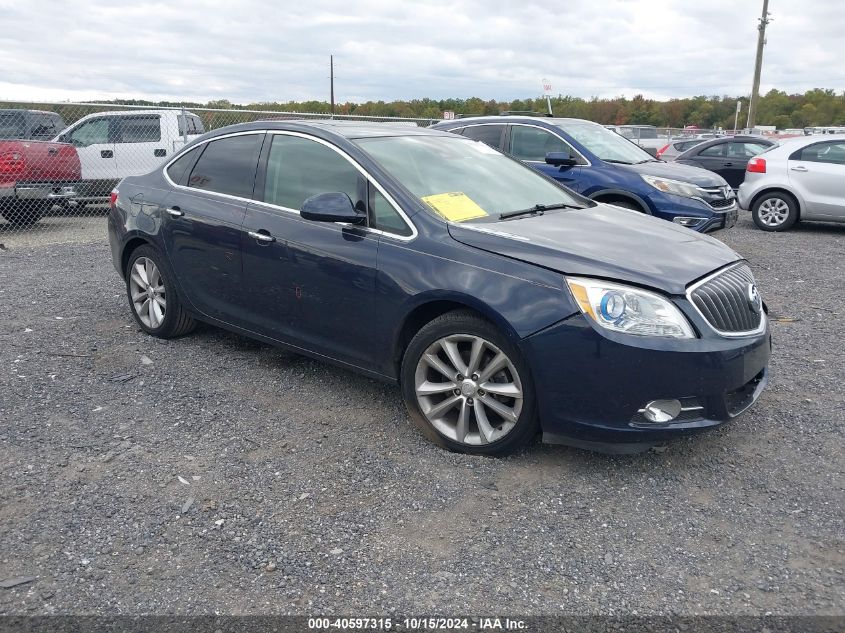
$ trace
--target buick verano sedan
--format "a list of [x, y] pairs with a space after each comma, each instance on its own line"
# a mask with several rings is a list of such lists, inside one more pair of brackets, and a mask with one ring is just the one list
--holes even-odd
[[108, 225], [113, 262], [125, 282], [130, 311], [142, 330], [158, 338], [186, 335], [199, 320], [399, 385], [412, 421], [435, 443], [453, 450], [491, 455], [513, 450], [541, 431], [545, 440], [601, 450], [637, 451], [669, 438], [713, 427], [738, 415], [753, 403], [765, 386], [771, 341], [764, 308], [748, 263], [718, 240], [640, 213], [590, 201], [483, 143], [442, 131], [328, 122], [259, 122], [220, 129], [198, 138], [153, 173], [124, 179], [112, 195]]

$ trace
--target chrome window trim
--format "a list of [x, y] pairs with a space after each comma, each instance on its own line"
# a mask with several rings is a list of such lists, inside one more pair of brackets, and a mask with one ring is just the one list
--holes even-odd
[[342, 150], [329, 142], [311, 135], [295, 131], [285, 130], [253, 130], [226, 134], [203, 140], [178, 153], [162, 167], [162, 173], [165, 179], [171, 186], [181, 190], [192, 192], [201, 192], [233, 200], [247, 202], [275, 210], [279, 210], [300, 216], [299, 210], [286, 207], [250, 198], [245, 198], [217, 192], [178, 185], [171, 180], [167, 172], [171, 164], [188, 152], [210, 142], [230, 137], [254, 134], [281, 135], [300, 137], [317, 142], [331, 149], [340, 155], [357, 169], [384, 197], [405, 222], [411, 230], [411, 236], [405, 236], [369, 227], [360, 226], [337, 222], [333, 223], [343, 226], [354, 226], [363, 231], [402, 241], [409, 242], [416, 238], [419, 234], [417, 228], [404, 211], [380, 184], [361, 166]]
[[714, 278], [719, 276], [728, 271], [748, 264], [746, 260], [741, 260], [730, 265], [721, 268], [688, 287], [685, 293], [687, 300], [703, 321], [712, 331], [721, 336], [727, 338], [744, 338], [759, 335], [765, 332], [767, 325], [767, 317], [765, 311], [761, 310], [761, 317], [759, 326], [753, 330], [738, 332], [727, 332], [719, 330], [710, 323], [692, 299], [692, 293], [699, 287]]

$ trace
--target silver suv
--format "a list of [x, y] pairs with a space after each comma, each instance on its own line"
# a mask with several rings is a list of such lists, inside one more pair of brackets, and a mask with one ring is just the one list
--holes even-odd
[[750, 160], [748, 164], [745, 179], [738, 191], [739, 204], [742, 208], [751, 210], [753, 219], [758, 228], [767, 231], [778, 231], [787, 230], [799, 220], [845, 222], [845, 135], [815, 135], [784, 140], [780, 144]]

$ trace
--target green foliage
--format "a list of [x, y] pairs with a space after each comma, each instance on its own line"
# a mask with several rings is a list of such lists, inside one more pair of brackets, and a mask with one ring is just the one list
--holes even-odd
[[[659, 101], [637, 95], [630, 99], [625, 97], [584, 99], [576, 97], [559, 95], [550, 99], [555, 116], [587, 119], [604, 124], [644, 124], [677, 128], [692, 124], [702, 128], [721, 127], [725, 129], [733, 129], [737, 97], [702, 95], [688, 98]], [[542, 97], [519, 99], [507, 102], [472, 97], [441, 99], [424, 98], [405, 101], [353, 103], [337, 103], [334, 111], [338, 114], [427, 119], [440, 119], [446, 110], [465, 116], [495, 115], [505, 111], [528, 111], [546, 113], [546, 99]], [[814, 89], [802, 94], [788, 94], [784, 91], [772, 90], [760, 98], [757, 113], [757, 125], [776, 125], [779, 129], [812, 126], [845, 125], [845, 94], [826, 89]], [[68, 124], [89, 113], [103, 110], [115, 105], [158, 106], [182, 106], [186, 108], [228, 109], [329, 114], [331, 105], [324, 101], [254, 103], [237, 105], [225, 99], [204, 103], [153, 102], [144, 100], [117, 100], [84, 106], [45, 103], [41, 108], [59, 112]], [[253, 120], [257, 115], [221, 113], [204, 110], [199, 113], [208, 129], [235, 122]], [[744, 127], [747, 117], [748, 98], [742, 97], [743, 106], [738, 121], [739, 128]], [[2, 107], [32, 108], [32, 103], [14, 103]]]

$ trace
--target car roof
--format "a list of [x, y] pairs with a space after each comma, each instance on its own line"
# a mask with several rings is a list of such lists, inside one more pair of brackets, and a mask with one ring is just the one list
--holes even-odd
[[795, 147], [799, 145], [808, 145], [820, 142], [835, 141], [845, 141], [845, 134], [834, 134], [830, 135], [824, 134], [816, 134], [814, 135], [790, 137], [779, 139], [778, 145], [783, 146]]
[[81, 118], [86, 118], [96, 116], [122, 116], [145, 115], [184, 114], [194, 116], [198, 116], [188, 110], [156, 109], [133, 109], [131, 110], [108, 111], [94, 112], [90, 113]]
[[439, 124], [446, 123], [459, 126], [468, 123], [520, 122], [535, 123], [546, 123], [555, 126], [562, 123], [586, 123], [602, 127], [609, 127], [586, 119], [573, 118], [538, 116], [510, 115], [487, 115], [485, 116], [469, 117], [446, 121], [439, 122]]
[[450, 138], [456, 138], [453, 134], [440, 130], [400, 125], [390, 122], [376, 122], [333, 120], [266, 120], [234, 125], [216, 129], [208, 134], [215, 136], [226, 133], [259, 130], [318, 131], [326, 132], [349, 139], [358, 139], [372, 137], [412, 136], [442, 136]]

